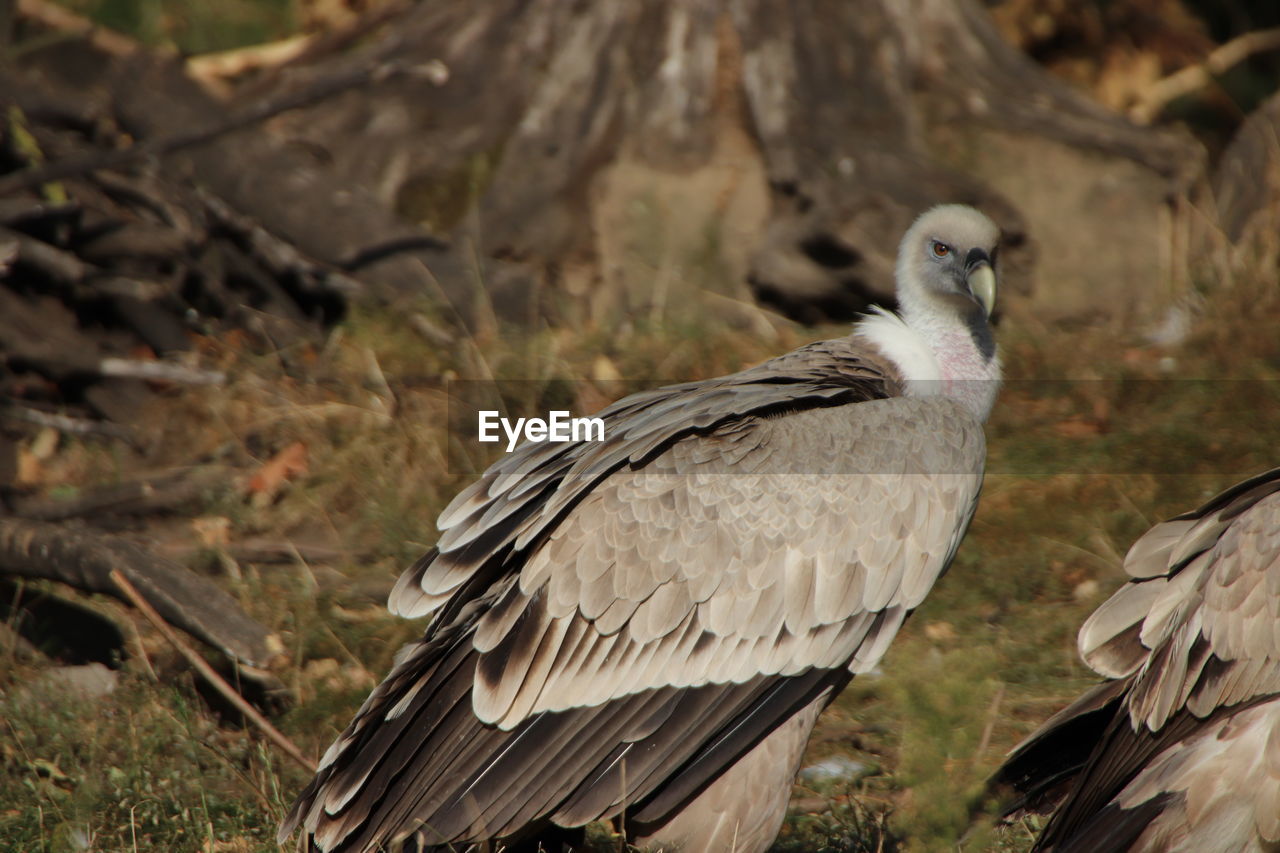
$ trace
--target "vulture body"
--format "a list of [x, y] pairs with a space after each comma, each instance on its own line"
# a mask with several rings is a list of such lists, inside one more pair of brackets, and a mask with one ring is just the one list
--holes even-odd
[[818, 714], [854, 675], [877, 664], [902, 623], [948, 565], [975, 509], [986, 455], [982, 427], [994, 398], [1000, 370], [987, 320], [994, 295], [995, 225], [971, 208], [944, 205], [923, 215], [902, 240], [898, 273], [902, 316], [883, 313], [867, 318], [846, 338], [820, 342], [727, 377], [640, 392], [602, 410], [606, 438], [600, 442], [526, 444], [492, 466], [441, 513], [437, 545], [401, 577], [389, 603], [399, 615], [433, 617], [423, 639], [403, 649], [390, 673], [327, 753], [281, 828], [281, 840], [301, 826], [301, 846], [326, 851], [482, 849], [487, 842], [552, 849], [590, 821], [613, 820], [639, 845], [670, 851], [764, 851], [778, 833], [803, 749]]
[[1014, 788], [1022, 797], [1014, 808], [1042, 811], [1057, 807], [1033, 849], [1058, 853], [1247, 853], [1280, 850], [1280, 468], [1235, 486], [1196, 510], [1154, 527], [1131, 547], [1124, 565], [1132, 579], [1088, 618], [1079, 635], [1080, 653], [1088, 665], [1109, 679], [1056, 715], [1013, 752], [994, 781]]

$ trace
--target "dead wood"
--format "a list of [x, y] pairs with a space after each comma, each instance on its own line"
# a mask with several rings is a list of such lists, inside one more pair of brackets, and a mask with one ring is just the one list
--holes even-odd
[[265, 667], [283, 650], [279, 637], [247, 615], [232, 597], [211, 582], [126, 540], [94, 534], [82, 528], [11, 518], [0, 520], [0, 572], [14, 576], [54, 580], [84, 591], [124, 598], [119, 586], [111, 578], [113, 571], [122, 574], [168, 622], [228, 655], [232, 659], [253, 667]]
[[220, 385], [225, 383], [225, 374], [220, 371], [199, 369], [176, 363], [153, 360], [135, 360], [110, 357], [101, 360], [97, 368], [103, 377], [128, 378], [192, 385]]
[[45, 242], [5, 228], [0, 228], [0, 242], [16, 245], [16, 254], [13, 255], [11, 263], [21, 263], [32, 267], [57, 282], [64, 284], [81, 283], [93, 268], [73, 254], [60, 249]]
[[346, 49], [406, 11], [410, 4], [404, 0], [396, 0], [378, 6], [343, 25], [324, 33], [309, 33], [270, 43], [191, 57], [186, 62], [187, 73], [206, 84], [220, 87], [225, 85], [225, 79], [253, 72], [261, 74], [261, 79], [237, 93], [241, 97], [252, 97], [252, 93], [270, 91], [282, 73], [291, 65], [332, 56]]
[[17, 498], [12, 501], [12, 512], [16, 517], [42, 521], [56, 521], [105, 515], [144, 515], [179, 512], [206, 500], [217, 487], [227, 485], [227, 472], [216, 465], [166, 473], [126, 483], [84, 489], [74, 498], [63, 499], [41, 498]]
[[[55, 382], [89, 379], [132, 380], [138, 379], [183, 384], [221, 384], [226, 378], [221, 372], [202, 369], [171, 361], [130, 359], [107, 354], [96, 335], [82, 327], [80, 318], [61, 301], [50, 295], [22, 296], [0, 287], [0, 352], [13, 368], [37, 372]], [[181, 326], [172, 326], [169, 316], [152, 314], [147, 307], [153, 303], [119, 292], [120, 279], [112, 278], [109, 288], [90, 291], [97, 299], [112, 293], [110, 303], [125, 323], [142, 330], [141, 338], [161, 350], [186, 348], [187, 344]], [[15, 263], [23, 263], [25, 256], [21, 249]]]
[[139, 43], [119, 33], [100, 26], [60, 5], [42, 0], [17, 0], [17, 12], [19, 16], [42, 24], [55, 31], [76, 34], [90, 41], [94, 47], [108, 54], [122, 57], [129, 56], [143, 49]]
[[77, 373], [91, 375], [97, 373], [96, 367], [101, 357], [101, 346], [95, 338], [81, 331], [75, 314], [55, 296], [44, 294], [25, 296], [8, 289], [0, 289], [0, 349], [12, 369], [27, 369], [34, 370], [55, 381], [67, 378]]
[[[451, 247], [426, 231], [400, 218], [367, 188], [339, 178], [297, 149], [283, 147], [265, 132], [244, 129], [221, 139], [218, 144], [195, 146], [165, 159], [164, 172], [175, 179], [196, 174], [216, 197], [304, 255], [359, 280], [367, 297], [393, 306], [417, 299], [442, 304], [448, 317], [470, 323], [476, 286], [468, 263], [455, 256]], [[146, 137], [165, 135], [175, 128], [206, 121], [202, 116], [223, 110], [174, 66], [154, 62], [125, 68], [112, 90], [122, 119], [136, 134]], [[377, 80], [381, 73], [395, 79], [414, 79], [414, 63], [394, 62], [335, 71], [332, 80]], [[307, 83], [299, 96], [274, 96], [270, 101], [304, 102], [315, 92], [331, 92], [338, 87], [323, 80]]]
[[[0, 192], [83, 175], [148, 171], [175, 185], [197, 178], [225, 210], [203, 209], [215, 230], [124, 220], [75, 250], [88, 261], [182, 257], [200, 283], [201, 295], [228, 317], [236, 289], [215, 278], [220, 269], [251, 290], [255, 309], [305, 324], [317, 305], [327, 322], [353, 297], [400, 305], [425, 296], [468, 326], [499, 318], [520, 321], [665, 310], [672, 283], [709, 278], [697, 263], [715, 269], [708, 288], [739, 303], [754, 296], [803, 320], [845, 316], [891, 296], [894, 238], [918, 209], [944, 199], [977, 203], [1007, 231], [1006, 283], [1027, 291], [1034, 261], [1026, 212], [1006, 195], [1008, 186], [965, 160], [992, 133], [1034, 162], [1044, 158], [1025, 139], [1124, 161], [1142, 172], [1141, 211], [1125, 219], [1148, 223], [1199, 167], [1195, 152], [1180, 137], [1134, 126], [1047, 74], [1001, 38], [977, 0], [784, 4], [776, 0], [729, 0], [692, 7], [670, 2], [637, 5], [498, 2], [478, 5], [455, 0], [426, 7], [392, 4], [351, 25], [367, 39], [348, 56], [319, 49], [242, 90], [233, 109], [206, 94], [169, 58], [84, 44], [25, 55], [21, 68], [41, 85], [12, 87], [19, 106], [77, 98], [126, 133], [132, 144], [63, 152], [0, 178]], [[231, 237], [253, 263], [190, 248], [216, 233]], [[1154, 227], [1121, 239], [1158, 245]], [[998, 171], [1014, 159], [997, 150], [987, 168]], [[643, 233], [649, 256], [634, 257]]]
[[[218, 197], [205, 183], [193, 190], [185, 172], [169, 177], [128, 140], [102, 90], [83, 87], [72, 90], [12, 66], [0, 71], [0, 99], [20, 101], [0, 123], [0, 181], [35, 175], [34, 185], [0, 199], [0, 365], [0, 394], [15, 398], [32, 410], [55, 411], [71, 419], [63, 427], [92, 415], [129, 422], [141, 412], [154, 389], [175, 384], [218, 384], [225, 380], [220, 372], [203, 369], [190, 360], [139, 358], [139, 349], [165, 355], [189, 351], [193, 333], [206, 334], [219, 325], [243, 325], [262, 343], [278, 348], [319, 337], [325, 324], [344, 316], [348, 300], [365, 294], [365, 285], [332, 264], [316, 259]], [[122, 171], [101, 168], [77, 177], [85, 163], [114, 163], [124, 153], [133, 165]], [[236, 158], [225, 158], [228, 180], [241, 180], [246, 172]], [[109, 68], [112, 60], [90, 52], [76, 57]], [[38, 169], [53, 163], [65, 164], [63, 179]], [[253, 115], [259, 118], [285, 105], [275, 101]], [[58, 62], [63, 72], [75, 63]]]
[[0, 225], [11, 226], [54, 219], [64, 219], [78, 211], [81, 207], [73, 202], [52, 203], [42, 199], [16, 198], [0, 198]]
[[357, 299], [364, 295], [364, 287], [360, 281], [332, 267], [326, 266], [306, 256], [292, 244], [277, 237], [251, 217], [236, 210], [206, 190], [198, 189], [198, 194], [213, 222], [237, 237], [240, 242], [248, 247], [252, 255], [262, 261], [272, 273], [279, 277], [294, 277], [298, 288], [319, 300], [338, 297], [350, 300]]
[[74, 435], [99, 435], [121, 439], [133, 443], [136, 439], [132, 431], [118, 425], [90, 419], [76, 418], [10, 404], [0, 407], [0, 418], [28, 423], [37, 426], [51, 428], [63, 433]]

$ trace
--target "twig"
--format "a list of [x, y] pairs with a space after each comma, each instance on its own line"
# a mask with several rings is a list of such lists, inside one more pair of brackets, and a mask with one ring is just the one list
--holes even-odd
[[241, 713], [291, 758], [308, 771], [314, 773], [317, 767], [291, 740], [276, 728], [237, 692], [193, 649], [182, 640], [118, 570], [111, 570], [110, 577], [126, 597], [181, 655]]
[[23, 233], [0, 227], [0, 240], [3, 240], [6, 254], [12, 253], [11, 245], [16, 244], [18, 250], [12, 261], [29, 264], [57, 281], [65, 283], [76, 283], [81, 281], [96, 268], [80, 260], [77, 256]]
[[210, 80], [215, 77], [239, 76], [246, 71], [256, 71], [262, 76], [239, 94], [251, 96], [264, 91], [277, 82], [282, 72], [290, 66], [332, 55], [346, 49], [376, 29], [407, 11], [413, 4], [407, 0], [393, 0], [360, 14], [350, 23], [325, 33], [317, 33], [260, 46], [261, 50], [250, 48], [235, 50], [220, 54], [208, 54], [192, 57], [187, 62], [188, 71], [199, 79]]
[[135, 437], [132, 431], [127, 428], [113, 423], [73, 417], [54, 413], [44, 412], [10, 403], [0, 407], [0, 420], [5, 418], [21, 421], [43, 427], [48, 427], [64, 433], [78, 435], [100, 435], [124, 440], [133, 443]]
[[1137, 102], [1128, 111], [1130, 118], [1139, 124], [1150, 124], [1169, 102], [1207, 86], [1213, 79], [1256, 53], [1280, 49], [1280, 27], [1242, 34], [1213, 50], [1203, 62], [1183, 68], [1151, 85]]
[[411, 5], [407, 0], [395, 0], [358, 16], [350, 23], [328, 32], [299, 34], [278, 41], [189, 57], [185, 63], [188, 74], [206, 83], [220, 83], [226, 78], [239, 77], [251, 71], [274, 76], [284, 67], [322, 55], [332, 54], [348, 46], [395, 17], [407, 11]]
[[180, 384], [203, 385], [223, 385], [227, 377], [224, 372], [199, 369], [164, 361], [152, 360], [137, 360], [112, 357], [106, 357], [99, 362], [98, 368], [101, 375], [107, 377], [166, 381]]
[[26, 198], [0, 199], [0, 225], [9, 226], [18, 224], [51, 219], [63, 220], [81, 211], [81, 206], [76, 201], [60, 202], [51, 202], [40, 199]]
[[305, 256], [296, 246], [275, 236], [250, 217], [237, 211], [207, 189], [198, 187], [197, 194], [208, 213], [222, 226], [235, 233], [251, 252], [277, 276], [292, 275], [302, 289], [312, 295], [327, 292], [337, 293], [347, 298], [356, 298], [363, 294], [364, 286], [357, 280], [336, 269], [330, 268]]
[[454, 346], [457, 338], [448, 330], [437, 324], [422, 313], [414, 313], [409, 316], [408, 321], [410, 328], [426, 341], [436, 347], [444, 349]]
[[185, 63], [187, 73], [203, 82], [211, 80], [238, 76], [249, 72], [287, 64], [305, 53], [318, 36], [314, 34], [298, 34], [280, 40], [222, 51], [202, 54], [188, 58]]
[[[413, 7], [412, 0], [390, 0], [385, 4], [362, 13], [349, 25], [312, 37], [305, 42], [298, 54], [278, 65], [268, 65], [258, 69], [257, 79], [238, 86], [236, 92], [239, 97], [248, 100], [253, 100], [272, 90], [278, 85], [285, 74], [300, 70], [297, 66], [325, 58], [343, 52], [389, 22], [402, 15]], [[447, 77], [447, 70], [442, 63], [436, 63], [444, 72], [444, 76], [436, 75], [431, 82], [441, 86]], [[198, 62], [202, 57], [194, 57], [192, 61]], [[381, 56], [391, 55], [382, 51]]]
[[999, 708], [1005, 693], [1005, 686], [1003, 682], [998, 685], [987, 712], [987, 718], [983, 728], [978, 746], [974, 753], [975, 761], [979, 761], [989, 745], [998, 716]]
[[112, 56], [119, 57], [130, 56], [142, 50], [140, 43], [115, 31], [100, 26], [88, 19], [58, 5], [37, 0], [18, 0], [17, 7], [20, 16], [37, 22], [49, 28], [83, 36], [96, 48]]

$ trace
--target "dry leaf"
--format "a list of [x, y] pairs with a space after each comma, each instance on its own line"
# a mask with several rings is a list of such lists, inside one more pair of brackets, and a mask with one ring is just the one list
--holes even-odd
[[256, 502], [268, 502], [277, 496], [286, 483], [307, 471], [307, 447], [301, 442], [295, 442], [282, 450], [261, 466], [250, 479], [247, 488]]

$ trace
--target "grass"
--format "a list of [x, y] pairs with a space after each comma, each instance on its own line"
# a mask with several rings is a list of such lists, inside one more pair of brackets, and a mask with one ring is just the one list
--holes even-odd
[[107, 703], [85, 703], [81, 697], [37, 684], [29, 689], [10, 687], [3, 702], [6, 733], [0, 753], [4, 774], [4, 808], [0, 810], [0, 834], [8, 849], [54, 853], [77, 850], [226, 850], [274, 849], [271, 827], [262, 821], [263, 811], [278, 812], [289, 791], [281, 787], [275, 759], [253, 740], [219, 727], [180, 678], [173, 685], [150, 683], [129, 671]]

